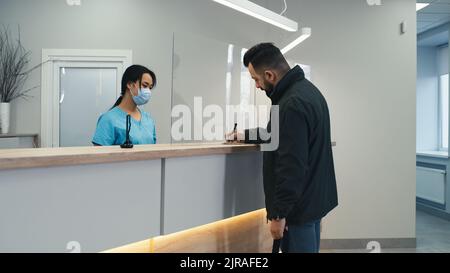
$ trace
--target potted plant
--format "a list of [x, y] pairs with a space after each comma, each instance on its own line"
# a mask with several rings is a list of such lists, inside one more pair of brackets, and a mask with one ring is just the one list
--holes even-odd
[[20, 28], [18, 31], [18, 38], [13, 38], [8, 27], [2, 25], [0, 28], [0, 134], [5, 134], [9, 133], [10, 117], [10, 107], [11, 101], [20, 98], [26, 99], [30, 97], [29, 92], [37, 87], [26, 89], [23, 88], [25, 83], [32, 71], [38, 67], [39, 65], [29, 69], [30, 57], [31, 52], [26, 50], [21, 44], [20, 35]]

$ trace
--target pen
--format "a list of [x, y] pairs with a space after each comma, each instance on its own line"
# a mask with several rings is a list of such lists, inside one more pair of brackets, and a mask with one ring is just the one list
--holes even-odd
[[237, 129], [237, 122], [236, 124], [235, 122], [233, 131], [234, 135], [234, 141], [238, 140], [237, 139], [237, 133], [236, 135]]

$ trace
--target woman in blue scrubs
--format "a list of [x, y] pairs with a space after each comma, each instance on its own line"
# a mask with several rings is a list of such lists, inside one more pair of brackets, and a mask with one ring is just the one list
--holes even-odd
[[101, 115], [97, 123], [97, 127], [92, 142], [96, 146], [111, 146], [124, 144], [126, 140], [126, 127], [127, 115], [131, 115], [131, 124], [130, 137], [131, 143], [135, 145], [146, 144], [156, 144], [156, 137], [155, 124], [149, 113], [141, 110], [139, 106], [145, 105], [151, 98], [151, 91], [156, 85], [156, 76], [154, 72], [143, 66], [138, 65], [134, 65], [127, 68], [122, 78], [121, 90], [121, 95], [113, 107], [107, 112]]

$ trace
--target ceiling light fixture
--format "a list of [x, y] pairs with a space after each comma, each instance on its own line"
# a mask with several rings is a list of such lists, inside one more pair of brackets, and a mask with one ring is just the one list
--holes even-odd
[[298, 29], [298, 23], [274, 12], [247, 0], [213, 0], [213, 1], [238, 11], [256, 18], [263, 21], [271, 24], [278, 27], [291, 32], [296, 32]]
[[291, 43], [281, 50], [282, 54], [285, 54], [294, 48], [307, 39], [311, 36], [311, 28], [302, 28], [300, 37], [295, 40]]

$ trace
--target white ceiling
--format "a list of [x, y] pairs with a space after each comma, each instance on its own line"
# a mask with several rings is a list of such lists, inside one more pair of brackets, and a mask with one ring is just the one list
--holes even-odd
[[417, 13], [417, 32], [418, 34], [430, 29], [434, 28], [445, 23], [450, 22], [450, 0], [418, 0], [417, 3], [431, 3], [431, 4]]

